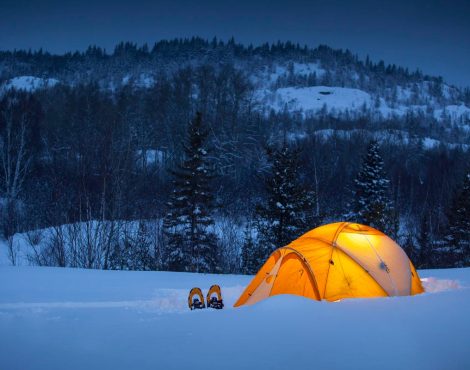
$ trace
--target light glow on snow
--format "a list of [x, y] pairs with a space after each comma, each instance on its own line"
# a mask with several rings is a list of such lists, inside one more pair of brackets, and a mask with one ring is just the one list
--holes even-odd
[[[252, 276], [158, 272], [110, 271], [39, 267], [3, 267], [0, 272], [0, 364], [2, 369], [63, 369], [65, 363], [67, 369], [168, 369], [207, 369], [208, 360], [218, 364], [225, 370], [311, 368], [313, 353], [315, 366], [321, 369], [395, 369], [402, 368], [425, 369], [468, 369], [470, 365], [468, 354], [468, 334], [470, 330], [470, 268], [419, 271], [428, 292], [417, 296], [367, 299], [345, 299], [335, 304], [289, 295], [274, 296], [255, 305], [233, 309], [233, 304], [250, 280]], [[212, 284], [221, 285], [225, 306], [223, 310], [205, 309], [191, 312], [187, 307], [187, 295], [192, 287], [200, 287], [205, 295]], [[283, 343], [281, 351], [272, 343]], [[194, 363], [194, 357], [202, 360]]]

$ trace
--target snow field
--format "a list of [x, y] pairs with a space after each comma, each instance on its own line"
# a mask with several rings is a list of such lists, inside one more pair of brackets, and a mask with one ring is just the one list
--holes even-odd
[[275, 104], [271, 107], [275, 110], [282, 111], [287, 103], [288, 110], [294, 111], [299, 110], [306, 112], [311, 111], [315, 112], [320, 110], [325, 106], [328, 112], [334, 109], [338, 111], [353, 110], [360, 110], [362, 105], [371, 106], [371, 98], [369, 94], [361, 90], [349, 88], [319, 86], [309, 87], [299, 88], [289, 87], [277, 89], [276, 92]]
[[[420, 273], [428, 293], [412, 297], [346, 300], [337, 303], [319, 302], [295, 296], [276, 296], [254, 305], [233, 309], [232, 305], [250, 280], [250, 276], [197, 274], [186, 273], [109, 271], [32, 267], [0, 267], [0, 369], [171, 369], [219, 367], [225, 369], [378, 369], [469, 369], [468, 338], [470, 327], [470, 269], [426, 270]], [[222, 311], [208, 309], [190, 312], [187, 307], [187, 295], [191, 287], [200, 286], [206, 295], [209, 286], [216, 283], [221, 285], [226, 307]]]
[[[373, 97], [368, 93], [360, 89], [340, 87], [315, 86], [311, 87], [285, 87], [277, 89], [274, 91], [263, 89], [258, 90], [256, 97], [264, 108], [278, 112], [282, 112], [286, 110], [289, 112], [300, 112], [306, 116], [318, 114], [322, 110], [326, 113], [334, 116], [347, 111], [351, 114], [362, 114], [363, 108], [372, 109], [372, 113], [380, 113], [382, 117], [390, 118], [395, 116], [398, 117], [404, 117], [408, 112], [425, 114], [427, 109], [426, 105], [412, 105], [401, 103], [394, 107], [389, 107], [383, 98], [380, 98], [380, 105], [376, 108]], [[459, 105], [447, 105], [444, 110], [441, 108], [434, 110], [433, 116], [438, 120], [443, 120], [443, 117], [447, 117], [451, 122], [457, 122], [462, 119], [470, 120], [470, 108], [462, 104]]]

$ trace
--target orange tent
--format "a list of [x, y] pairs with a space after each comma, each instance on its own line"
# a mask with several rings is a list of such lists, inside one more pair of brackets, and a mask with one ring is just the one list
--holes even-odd
[[294, 294], [318, 300], [334, 301], [345, 298], [359, 298], [415, 295], [424, 291], [415, 268], [403, 250], [391, 239], [381, 232], [370, 227], [353, 223], [341, 222], [321, 226], [305, 234], [288, 245], [274, 251], [236, 302], [235, 307], [247, 304], [253, 304], [268, 297], [280, 294]]

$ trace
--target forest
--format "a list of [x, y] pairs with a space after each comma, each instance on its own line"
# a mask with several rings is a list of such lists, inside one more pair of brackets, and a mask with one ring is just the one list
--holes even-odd
[[[55, 56], [41, 51], [0, 52], [1, 81], [25, 74], [61, 80], [55, 86], [29, 91], [9, 88], [0, 95], [0, 148], [1, 234], [9, 246], [11, 261], [15, 262], [15, 234], [24, 233], [29, 244], [31, 264], [111, 269], [191, 271], [232, 273], [256, 271], [269, 253], [315, 227], [328, 222], [348, 220], [368, 224], [387, 233], [401, 244], [418, 268], [470, 265], [470, 156], [468, 123], [436, 118], [430, 112], [378, 118], [371, 108], [365, 106], [353, 114], [332, 114], [325, 110], [313, 115], [263, 109], [255, 98], [257, 87], [251, 72], [263, 65], [292, 60], [319, 60], [327, 73], [320, 76], [281, 75], [274, 86], [348, 86], [363, 89], [390, 102], [397, 99], [392, 89], [402, 85], [428, 86], [427, 95], [419, 90], [411, 100], [448, 104], [454, 99], [469, 102], [469, 90], [454, 89], [451, 96], [443, 94], [443, 80], [394, 66], [360, 60], [349, 52], [322, 47], [312, 50], [289, 43], [256, 47], [196, 39], [158, 43], [152, 48], [123, 43], [111, 54], [92, 46], [85, 52]], [[153, 71], [153, 83], [141, 87], [138, 82], [119, 83], [127, 72], [144, 69]], [[348, 79], [350, 70], [361, 71], [362, 79]], [[426, 145], [427, 136], [439, 141], [439, 145]], [[240, 68], [241, 60], [248, 69]]]

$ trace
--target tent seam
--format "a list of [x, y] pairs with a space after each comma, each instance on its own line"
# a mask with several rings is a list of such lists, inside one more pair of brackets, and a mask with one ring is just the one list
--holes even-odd
[[341, 245], [336, 244], [336, 247], [349, 257], [359, 266], [371, 277], [373, 281], [375, 281], [378, 286], [386, 293], [386, 295], [390, 297], [390, 295], [376, 279], [370, 273], [358, 260], [348, 253], [347, 253], [345, 249], [340, 246]]
[[346, 226], [350, 224], [349, 222], [343, 222], [338, 228], [335, 233], [331, 244], [331, 251], [328, 263], [328, 269], [325, 281], [324, 291], [323, 292], [323, 296], [325, 297], [326, 288], [328, 283], [328, 279], [331, 266], [331, 262], [334, 249], [336, 245], [336, 241], [339, 235]]
[[286, 246], [282, 248], [289, 249], [302, 258], [304, 263], [308, 269], [310, 276], [312, 279], [314, 283], [315, 294], [320, 302], [322, 299], [320, 295], [320, 292], [318, 288], [318, 284], [315, 276], [313, 270], [305, 257], [302, 253], [291, 247]]

